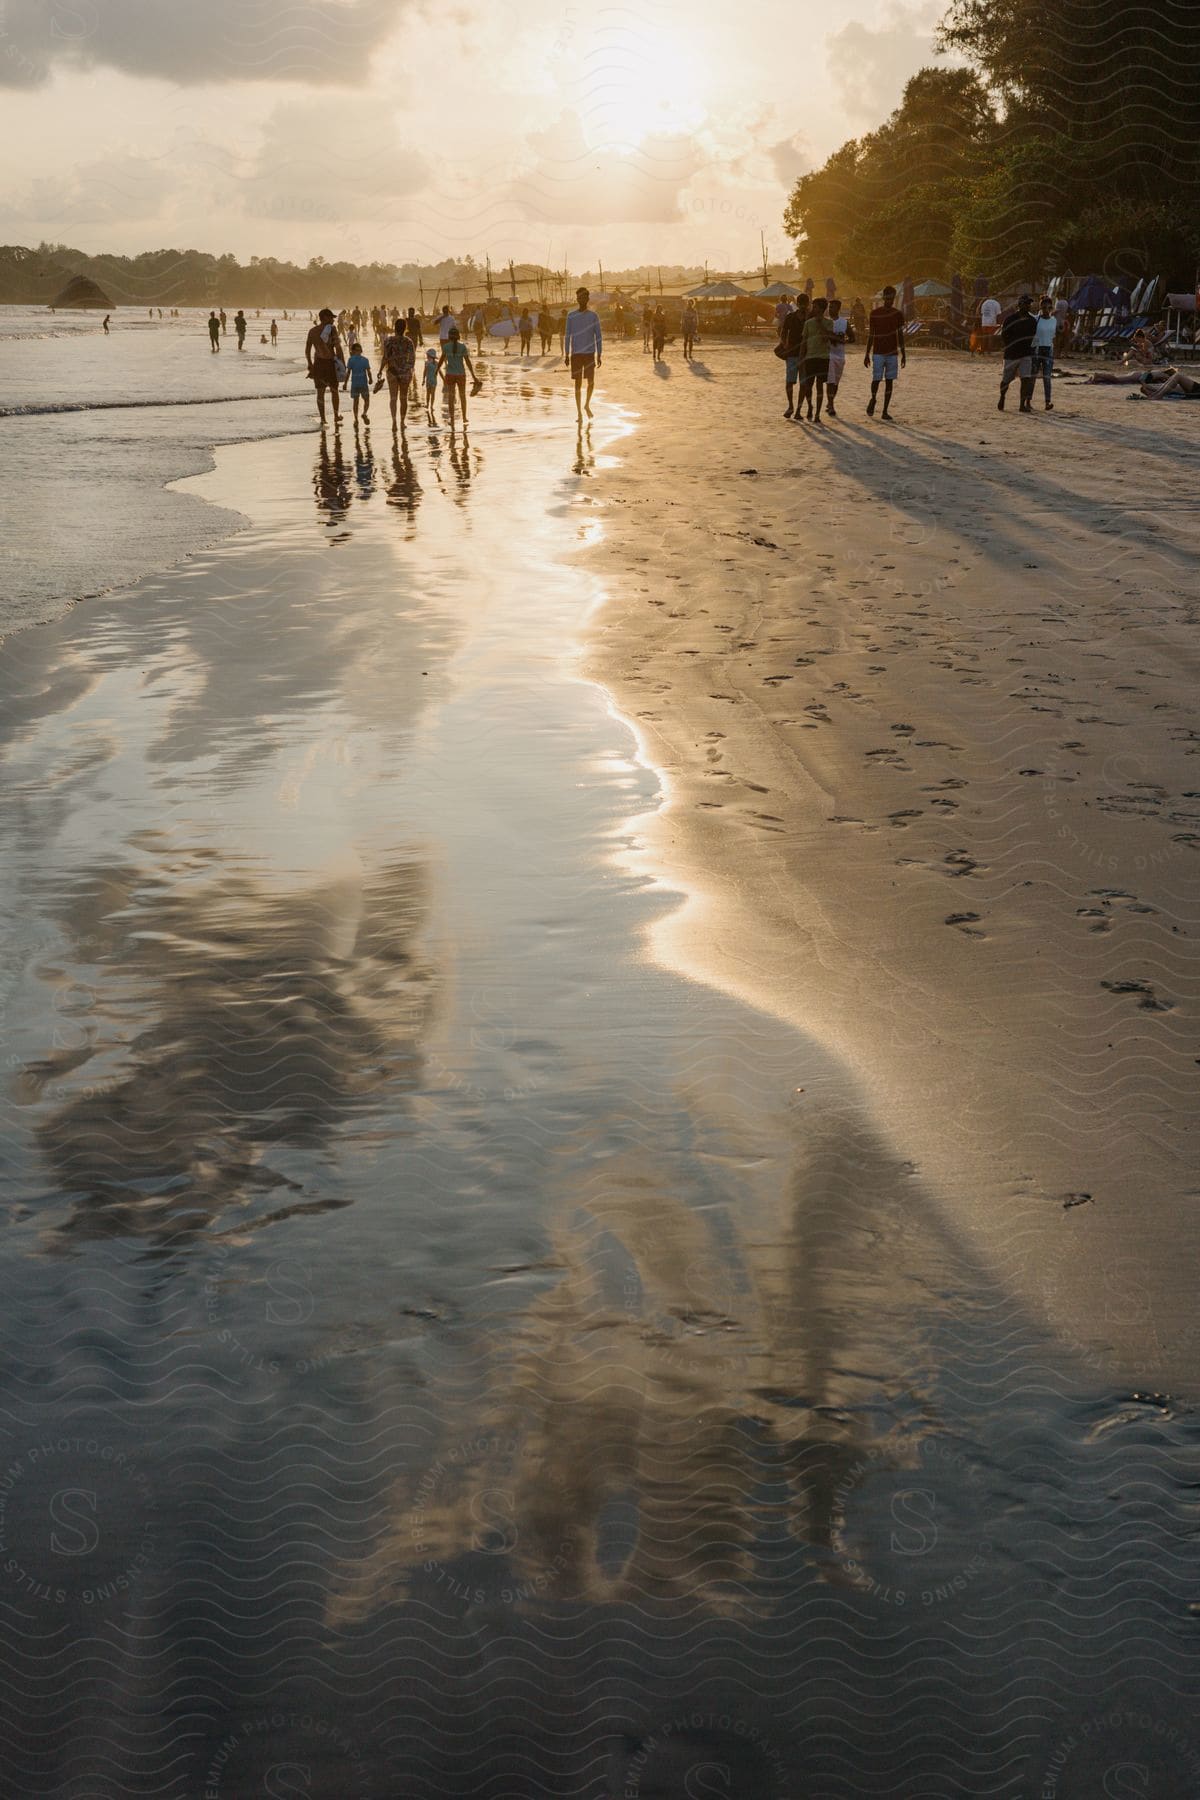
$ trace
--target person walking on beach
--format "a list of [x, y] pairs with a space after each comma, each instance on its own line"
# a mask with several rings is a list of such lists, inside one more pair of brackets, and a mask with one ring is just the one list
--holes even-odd
[[270, 339], [272, 347], [277, 346], [278, 334], [278, 325], [273, 317], [270, 326]]
[[469, 322], [469, 328], [475, 336], [477, 355], [481, 354], [484, 333], [486, 326], [485, 316], [482, 305], [476, 307]]
[[666, 327], [667, 323], [663, 307], [659, 304], [655, 309], [652, 320], [652, 347], [653, 361], [657, 363], [662, 360], [666, 337]]
[[457, 331], [458, 327], [457, 320], [453, 314], [449, 304], [443, 304], [437, 323], [439, 342], [444, 345], [450, 334], [451, 330]]
[[692, 298], [687, 301], [682, 314], [682, 343], [684, 360], [693, 361], [693, 349], [698, 333], [698, 317], [695, 300]]
[[899, 368], [906, 367], [906, 352], [903, 314], [895, 305], [896, 289], [889, 285], [881, 291], [882, 306], [871, 311], [863, 366], [870, 366], [872, 371], [871, 392], [866, 410], [869, 417], [875, 414], [878, 390], [881, 381], [885, 384], [881, 419], [891, 422], [890, 405], [894, 383], [898, 377]]
[[415, 370], [416, 343], [406, 328], [404, 320], [398, 316], [394, 320], [394, 331], [384, 339], [382, 350], [383, 371], [389, 387], [391, 418], [395, 431], [399, 404], [400, 429], [403, 429], [407, 413], [409, 393]]
[[452, 324], [445, 340], [437, 367], [442, 370], [449, 410], [451, 430], [454, 426], [455, 406], [456, 398], [461, 408], [464, 432], [467, 424], [467, 400], [466, 377], [468, 371], [476, 381], [475, 372], [465, 345], [461, 341], [457, 324]]
[[1010, 315], [1001, 328], [1004, 359], [997, 410], [1005, 411], [1005, 400], [1008, 388], [1014, 378], [1020, 378], [1020, 413], [1032, 413], [1032, 397], [1035, 386], [1032, 355], [1037, 329], [1037, 321], [1031, 311], [1032, 303], [1030, 295], [1020, 297], [1016, 312]]
[[102, 322], [102, 328], [105, 335], [110, 335], [110, 322], [111, 314], [106, 314]]
[[421, 321], [414, 307], [409, 306], [406, 315], [406, 328], [417, 347], [423, 347], [423, 333]]
[[828, 416], [837, 417], [835, 402], [844, 371], [849, 322], [841, 313], [842, 300], [835, 298], [828, 302], [828, 320], [832, 333], [829, 349], [829, 365], [826, 386], [826, 408]]
[[438, 352], [432, 347], [426, 351], [423, 372], [423, 382], [425, 393], [425, 401], [428, 419], [432, 422], [434, 418], [438, 378]]
[[329, 392], [335, 426], [339, 421], [338, 387], [344, 371], [341, 346], [332, 309], [322, 307], [318, 314], [318, 322], [310, 329], [306, 339], [305, 350], [308, 376], [314, 381], [318, 408], [322, 425], [326, 422], [325, 393]]
[[224, 308], [221, 308], [219, 314], [221, 334], [226, 335], [228, 328], [227, 317]]
[[[576, 291], [577, 308], [567, 312], [564, 328], [564, 363], [570, 369], [573, 378], [578, 419], [582, 420], [584, 409], [590, 419], [596, 370], [602, 363], [602, 331], [598, 315], [589, 308], [589, 290], [582, 286]], [[581, 387], [586, 376], [586, 401], [581, 404]]]
[[220, 333], [221, 329], [219, 317], [216, 312], [211, 311], [208, 322], [208, 330], [210, 338], [210, 347], [213, 353], [219, 353], [220, 347]]
[[999, 301], [989, 295], [981, 301], [979, 312], [981, 337], [984, 341], [984, 351], [990, 348], [991, 341], [995, 338], [1002, 311]]
[[650, 351], [653, 326], [653, 309], [648, 303], [644, 303], [642, 311], [643, 346], [643, 353]]
[[356, 340], [351, 343], [349, 356], [346, 366], [346, 377], [343, 383], [343, 392], [349, 384], [352, 400], [354, 422], [357, 424], [361, 402], [364, 423], [368, 422], [372, 374], [369, 360], [363, 351], [361, 343]]
[[518, 328], [520, 340], [520, 352], [522, 356], [530, 356], [533, 328], [533, 320], [526, 307], [523, 307], [518, 320]]
[[1036, 322], [1033, 354], [1034, 358], [1034, 386], [1040, 374], [1043, 384], [1045, 410], [1053, 410], [1052, 386], [1055, 344], [1059, 323], [1054, 303], [1048, 296], [1042, 296], [1039, 314]]
[[834, 335], [832, 327], [825, 316], [829, 302], [822, 296], [812, 302], [810, 314], [804, 329], [803, 349], [804, 357], [804, 383], [801, 396], [806, 405], [808, 417], [820, 424], [824, 397], [824, 392], [829, 373], [830, 348]]
[[785, 418], [798, 417], [798, 407], [793, 405], [796, 386], [802, 375], [802, 366], [804, 331], [808, 316], [809, 304], [807, 295], [799, 295], [794, 309], [785, 318], [779, 347], [784, 351], [787, 404], [785, 411]]
[[539, 310], [538, 327], [541, 353], [545, 355], [551, 352], [556, 331], [557, 321], [554, 312], [546, 308]]
[[243, 311], [239, 308], [235, 316], [234, 323], [237, 340], [237, 347], [239, 351], [243, 351], [247, 329], [247, 322]]

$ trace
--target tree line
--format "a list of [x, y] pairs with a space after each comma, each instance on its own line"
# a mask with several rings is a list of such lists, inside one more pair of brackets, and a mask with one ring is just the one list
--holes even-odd
[[[484, 297], [489, 270], [469, 255], [431, 264], [327, 261], [319, 255], [302, 264], [257, 255], [244, 264], [232, 255], [171, 248], [146, 251], [135, 256], [91, 255], [66, 245], [43, 242], [36, 247], [0, 246], [0, 304], [51, 304], [74, 276], [90, 277], [115, 305], [137, 307], [267, 307], [305, 310], [328, 304], [338, 307], [417, 303], [423, 295], [426, 303]], [[507, 298], [513, 282], [521, 299], [569, 300], [577, 277], [537, 265], [515, 264], [490, 271], [496, 297]], [[674, 266], [648, 272], [669, 284], [702, 278], [700, 265], [690, 269]], [[604, 285], [639, 286], [647, 270], [605, 271]]]
[[822, 166], [796, 181], [784, 217], [802, 268], [873, 288], [888, 279], [987, 275], [993, 288], [1040, 280], [1056, 272], [1097, 273], [1128, 287], [1147, 274], [1165, 276], [1169, 287], [1191, 289], [1200, 256], [1200, 11], [1191, 0], [1060, 0], [1052, 7], [1039, 0], [953, 0], [936, 36], [936, 52], [958, 60], [920, 70], [906, 85], [900, 105], [877, 130], [843, 144]]

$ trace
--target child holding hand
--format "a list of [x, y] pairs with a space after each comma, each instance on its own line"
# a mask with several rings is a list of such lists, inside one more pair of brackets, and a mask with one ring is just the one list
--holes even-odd
[[349, 386], [352, 398], [354, 420], [358, 420], [360, 400], [364, 421], [369, 418], [369, 403], [371, 387], [371, 366], [359, 342], [352, 342], [346, 369], [346, 377], [343, 383], [343, 391]]

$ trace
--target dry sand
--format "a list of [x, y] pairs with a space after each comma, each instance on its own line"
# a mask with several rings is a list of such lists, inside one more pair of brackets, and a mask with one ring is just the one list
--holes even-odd
[[869, 376], [852, 351], [836, 420], [818, 428], [785, 420], [782, 368], [765, 345], [702, 344], [690, 370], [675, 345], [658, 371], [635, 344], [608, 355], [602, 390], [642, 415], [601, 489], [606, 538], [592, 553], [611, 582], [588, 664], [641, 732], [646, 755], [669, 783], [669, 805], [644, 823], [647, 861], [686, 883], [694, 899], [657, 931], [657, 953], [816, 1034], [856, 1072], [883, 1131], [941, 1202], [948, 1227], [1065, 1340], [1099, 1352], [1135, 1382], [1186, 1383], [1196, 1366], [1194, 1108], [1200, 1050], [1195, 1025], [1200, 834], [1196, 541], [1200, 409], [1059, 379], [1054, 413], [997, 414], [997, 363], [916, 353], [898, 386], [892, 427], [864, 417]]

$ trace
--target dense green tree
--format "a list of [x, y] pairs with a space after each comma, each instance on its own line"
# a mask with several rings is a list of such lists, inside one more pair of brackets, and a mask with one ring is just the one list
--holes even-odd
[[1194, 279], [1200, 211], [1200, 9], [1190, 0], [1069, 0], [1049, 9], [1039, 0], [952, 0], [939, 31], [939, 48], [963, 57], [970, 67], [924, 69], [908, 83], [900, 108], [876, 131], [842, 146], [821, 169], [797, 182], [784, 219], [805, 265], [863, 282], [913, 274], [986, 273], [994, 286], [1036, 281], [1053, 271], [1096, 272], [1129, 284], [1152, 272], [1182, 286]]
[[907, 84], [899, 107], [877, 131], [841, 146], [821, 169], [800, 178], [792, 193], [784, 223], [797, 240], [797, 260], [816, 275], [835, 274], [855, 284], [874, 285], [888, 278], [941, 274], [948, 266], [951, 240], [964, 184], [984, 168], [997, 123], [985, 89], [973, 71], [960, 68], [932, 68], [920, 70]]

